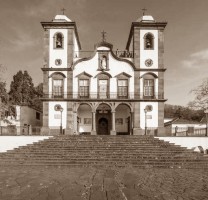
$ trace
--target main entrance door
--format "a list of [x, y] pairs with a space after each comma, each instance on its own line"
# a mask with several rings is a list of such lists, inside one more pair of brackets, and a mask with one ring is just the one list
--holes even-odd
[[109, 105], [103, 103], [99, 105], [96, 111], [96, 126], [97, 134], [100, 135], [110, 135], [110, 130], [112, 129], [111, 112], [111, 107], [110, 109]]
[[108, 135], [108, 120], [105, 118], [103, 117], [99, 119], [98, 124], [98, 134], [101, 135]]

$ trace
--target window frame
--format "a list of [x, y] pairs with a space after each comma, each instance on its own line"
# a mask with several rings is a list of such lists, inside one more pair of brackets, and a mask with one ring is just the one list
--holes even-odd
[[[110, 80], [111, 76], [107, 73], [103, 72], [97, 75], [97, 94], [99, 99], [106, 99], [110, 98]], [[100, 84], [99, 84], [101, 80], [107, 80], [107, 85], [106, 98], [103, 98], [103, 96], [100, 92]]]
[[[117, 97], [120, 99], [124, 99], [128, 98], [129, 94], [129, 79], [127, 78], [118, 78], [117, 81]], [[126, 95], [124, 95], [120, 94], [120, 92], [119, 88], [127, 88], [126, 93]], [[128, 86], [119, 86], [119, 81], [126, 81], [127, 85]]]
[[[155, 79], [153, 78], [144, 78], [143, 83], [143, 94], [144, 98], [150, 98], [150, 99], [154, 98], [155, 94]], [[146, 86], [145, 83], [147, 80], [148, 84]], [[152, 82], [152, 85], [149, 83]]]
[[[54, 98], [63, 98], [64, 94], [64, 79], [58, 78], [53, 78], [52, 81], [52, 93]], [[59, 91], [58, 94], [58, 96], [56, 93], [54, 89], [55, 88], [54, 83], [54, 81], [61, 81], [61, 90], [59, 95]]]
[[[78, 94], [79, 98], [89, 98], [90, 90], [90, 79], [88, 78], [82, 78], [78, 79]], [[86, 88], [88, 88], [87, 95], [85, 95], [85, 88], [84, 91], [84, 95], [80, 95], [81, 93], [81, 87]], [[81, 86], [80, 83], [82, 81], [87, 81], [88, 82], [88, 86]]]

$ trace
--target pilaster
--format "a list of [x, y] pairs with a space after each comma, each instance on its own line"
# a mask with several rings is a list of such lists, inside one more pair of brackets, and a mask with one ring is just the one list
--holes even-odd
[[134, 64], [137, 69], [141, 68], [140, 67], [140, 29], [136, 27], [134, 27], [133, 40], [133, 44], [134, 60]]
[[43, 51], [44, 57], [44, 68], [49, 68], [49, 36], [50, 34], [49, 29], [44, 29], [44, 53]]
[[75, 29], [72, 28], [68, 29], [68, 38], [67, 53], [67, 67], [70, 67], [68, 68], [72, 67], [73, 59], [73, 49], [74, 47], [73, 40], [74, 42], [73, 37], [74, 30]]
[[67, 117], [65, 134], [74, 134], [73, 127], [74, 129], [74, 124], [73, 111], [73, 107], [72, 102], [67, 102]]

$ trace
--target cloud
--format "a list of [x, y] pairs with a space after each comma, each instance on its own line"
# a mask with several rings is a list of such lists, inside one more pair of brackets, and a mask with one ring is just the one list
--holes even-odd
[[202, 50], [198, 52], [193, 53], [185, 60], [181, 61], [182, 67], [192, 69], [202, 69], [203, 67], [207, 67], [208, 59], [208, 49], [203, 49], [205, 50]]

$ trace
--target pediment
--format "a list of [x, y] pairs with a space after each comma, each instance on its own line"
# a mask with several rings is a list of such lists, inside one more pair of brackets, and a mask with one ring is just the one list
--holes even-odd
[[76, 76], [78, 78], [82, 79], [87, 78], [91, 78], [93, 76], [89, 74], [84, 71], [84, 72], [81, 73]]
[[132, 76], [124, 72], [123, 72], [119, 74], [114, 77], [122, 79], [123, 78], [126, 79], [124, 78], [128, 78], [132, 77]]

